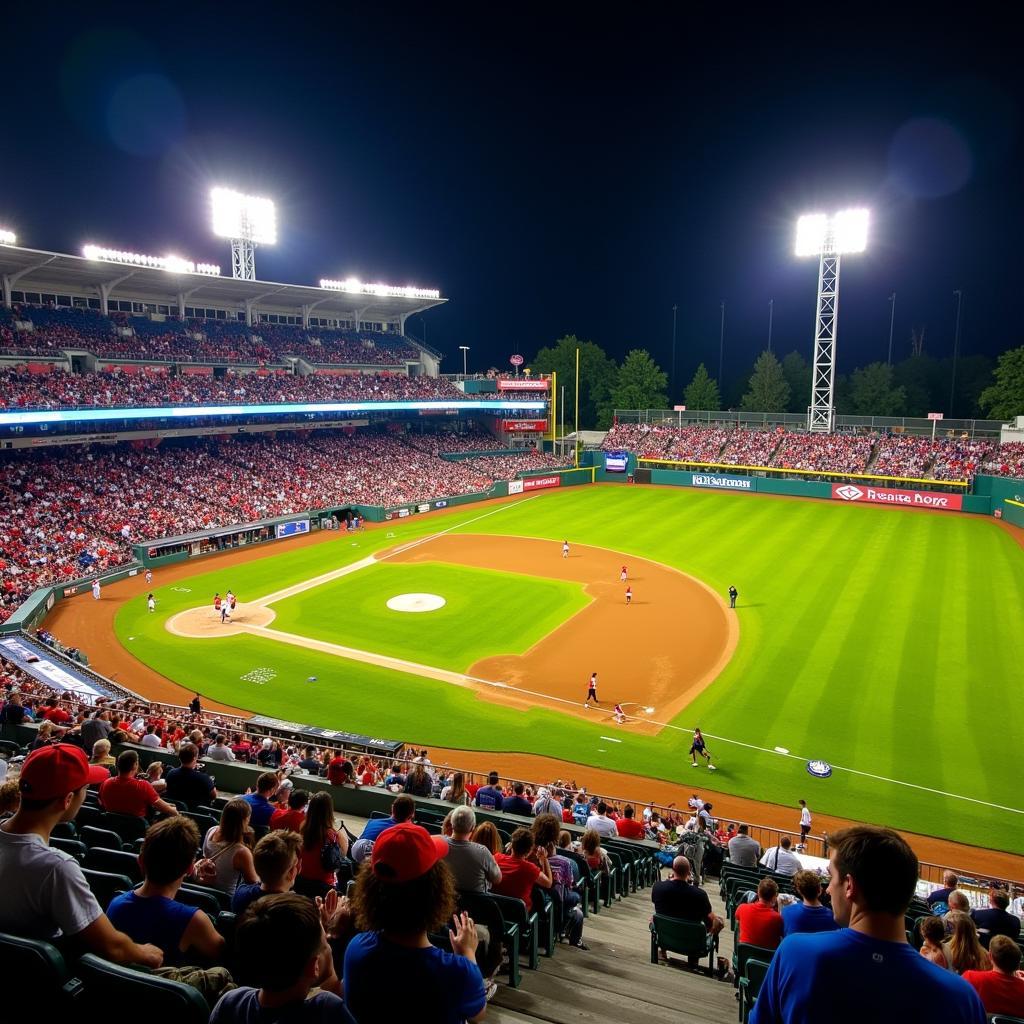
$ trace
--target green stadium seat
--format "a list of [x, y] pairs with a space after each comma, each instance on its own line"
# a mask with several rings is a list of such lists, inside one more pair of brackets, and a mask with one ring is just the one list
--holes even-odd
[[[11, 983], [7, 1002], [10, 1010], [10, 996], [17, 990], [27, 993], [45, 993], [46, 1012], [53, 1013], [63, 1009], [70, 1010], [78, 1006], [78, 998], [81, 994], [81, 982], [71, 978], [63, 956], [51, 943], [0, 933], [0, 961], [3, 965], [4, 973]], [[37, 1002], [35, 1008], [37, 1012], [42, 1008]]]
[[124, 875], [83, 868], [83, 873], [90, 888], [101, 908], [106, 910], [114, 896], [121, 892], [128, 891], [133, 888], [132, 879]]
[[80, 829], [80, 839], [89, 848], [99, 847], [119, 851], [123, 850], [123, 841], [117, 833], [103, 828], [92, 826], [86, 826]]
[[[194, 881], [187, 881], [180, 887], [179, 892], [186, 891], [195, 893], [200, 897], [212, 898], [217, 904], [217, 909], [210, 912], [215, 915], [219, 912], [231, 911], [231, 897], [225, 892], [217, 888]], [[179, 895], [178, 899], [188, 904], [197, 906], [201, 905]], [[203, 909], [208, 909], [209, 904], [202, 904]]]
[[179, 888], [176, 900], [184, 904], [203, 910], [215, 919], [222, 910], [221, 904], [212, 891], [200, 891], [195, 888], [183, 886]]
[[497, 928], [507, 955], [509, 984], [510, 988], [518, 988], [521, 982], [519, 959], [520, 938], [518, 924], [505, 920], [497, 902], [490, 893], [458, 892], [459, 909], [467, 912], [478, 923], [486, 924], [493, 935]]
[[748, 943], [736, 942], [733, 958], [733, 968], [736, 985], [745, 974], [747, 962], [751, 959], [757, 959], [761, 961], [770, 963], [774, 955], [774, 950]]
[[81, 959], [77, 969], [82, 981], [84, 990], [84, 1019], [97, 1020], [107, 1019], [114, 1007], [132, 1007], [145, 1016], [146, 1024], [209, 1024], [209, 1008], [198, 990], [187, 985], [155, 976], [133, 968], [110, 963], [92, 954], [86, 954]]
[[136, 855], [132, 853], [100, 847], [93, 847], [88, 849], [83, 866], [92, 870], [123, 875], [130, 878], [135, 883], [143, 882], [143, 873]]
[[529, 969], [536, 970], [539, 964], [539, 927], [537, 914], [529, 910], [523, 902], [517, 898], [491, 893], [490, 896], [498, 905], [506, 924], [511, 923], [517, 925], [520, 938], [520, 951], [523, 952], [522, 945], [525, 941]]
[[84, 863], [88, 849], [85, 844], [77, 840], [73, 839], [55, 837], [51, 835], [50, 844], [53, 848], [58, 849], [74, 857], [80, 864]]
[[118, 833], [124, 843], [131, 842], [139, 838], [144, 837], [149, 824], [145, 818], [111, 812], [105, 812], [101, 817], [97, 827]]
[[739, 1018], [742, 1024], [747, 1024], [750, 1012], [756, 1001], [761, 986], [769, 970], [770, 962], [750, 957], [746, 962], [743, 976], [739, 978]]
[[702, 923], [689, 921], [654, 913], [651, 924], [651, 964], [659, 963], [659, 949], [696, 959], [708, 958], [708, 974], [713, 973], [715, 952], [718, 944]]

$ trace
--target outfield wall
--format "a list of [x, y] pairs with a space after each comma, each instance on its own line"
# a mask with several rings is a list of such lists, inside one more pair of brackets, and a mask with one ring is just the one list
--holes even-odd
[[1017, 527], [1024, 529], [1024, 502], [1017, 501], [1012, 499], [1007, 499], [1003, 502], [1002, 515], [1003, 520]]

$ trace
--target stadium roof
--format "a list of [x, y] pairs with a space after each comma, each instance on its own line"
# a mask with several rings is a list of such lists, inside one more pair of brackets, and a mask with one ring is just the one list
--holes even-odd
[[101, 286], [109, 287], [108, 298], [165, 303], [182, 298], [191, 305], [229, 305], [244, 311], [247, 301], [260, 310], [286, 311], [299, 315], [307, 306], [309, 315], [340, 316], [357, 312], [360, 321], [384, 321], [419, 313], [446, 302], [444, 298], [327, 289], [323, 287], [237, 279], [224, 276], [174, 271], [0, 244], [0, 275], [11, 290], [101, 295]]

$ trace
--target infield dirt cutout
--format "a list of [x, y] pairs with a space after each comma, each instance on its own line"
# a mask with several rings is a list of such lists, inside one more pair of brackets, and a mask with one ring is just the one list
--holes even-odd
[[[596, 721], [611, 721], [613, 705], [621, 703], [629, 719], [627, 726], [653, 732], [660, 729], [647, 715], [666, 723], [721, 672], [737, 646], [738, 622], [719, 595], [698, 580], [668, 566], [601, 548], [573, 544], [569, 558], [562, 558], [560, 543], [518, 537], [445, 534], [391, 549], [237, 607], [231, 620], [223, 624], [211, 605], [178, 613], [166, 623], [169, 631], [183, 637], [212, 638], [250, 633], [296, 646], [472, 688], [483, 698], [507, 705], [549, 707]], [[477, 661], [461, 673], [268, 628], [274, 617], [270, 604], [370, 565], [375, 561], [452, 564], [579, 583], [591, 601], [522, 654], [493, 656]], [[589, 676], [598, 672], [598, 702], [585, 707]], [[623, 564], [628, 565], [628, 582], [633, 594], [631, 605], [625, 603], [626, 584], [619, 580]]]

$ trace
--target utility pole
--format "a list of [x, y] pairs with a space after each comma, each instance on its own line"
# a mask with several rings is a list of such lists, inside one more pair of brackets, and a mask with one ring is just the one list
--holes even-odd
[[676, 343], [677, 321], [677, 305], [674, 304], [672, 308], [673, 315], [672, 328], [671, 370], [670, 383], [670, 397], [675, 395], [676, 377]]
[[769, 306], [768, 338], [767, 350], [770, 354], [772, 351], [772, 340], [773, 318], [773, 313], [774, 299], [769, 299]]
[[721, 319], [720, 324], [720, 347], [718, 373], [718, 378], [717, 382], [721, 393], [722, 387], [723, 360], [724, 352], [724, 329], [726, 304], [723, 299], [720, 304]]
[[952, 368], [949, 409], [951, 418], [953, 415], [953, 409], [955, 393], [956, 377], [960, 343], [961, 316], [962, 302], [962, 289], [956, 289], [953, 293], [957, 299], [957, 306]]
[[892, 365], [893, 349], [893, 339], [894, 319], [896, 303], [896, 293], [894, 290], [889, 299], [891, 306], [890, 328], [888, 348], [887, 365]]

